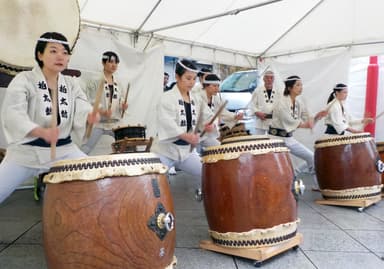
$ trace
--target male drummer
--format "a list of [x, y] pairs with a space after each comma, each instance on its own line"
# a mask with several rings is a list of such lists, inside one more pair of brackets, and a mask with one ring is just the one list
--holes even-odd
[[256, 88], [252, 95], [251, 101], [248, 106], [251, 111], [251, 113], [256, 115], [256, 128], [255, 135], [266, 135], [272, 120], [272, 112], [273, 106], [277, 103], [278, 99], [282, 94], [282, 91], [274, 88], [274, 75], [273, 71], [269, 70], [265, 72], [263, 78], [264, 84]]
[[112, 129], [121, 126], [121, 121], [128, 106], [126, 99], [126, 90], [119, 84], [114, 76], [114, 74], [117, 70], [120, 61], [118, 56], [115, 52], [107, 51], [102, 54], [103, 75], [99, 79], [88, 81], [86, 88], [86, 92], [88, 99], [94, 104], [98, 95], [100, 102], [98, 106], [98, 112], [100, 113], [101, 117], [100, 123], [95, 126], [92, 131], [87, 143], [83, 144], [81, 148], [84, 153], [89, 154], [94, 148], [96, 144], [102, 135], [109, 135], [115, 137]]

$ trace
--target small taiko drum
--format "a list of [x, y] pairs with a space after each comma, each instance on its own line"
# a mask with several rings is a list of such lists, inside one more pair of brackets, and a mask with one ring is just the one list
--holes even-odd
[[246, 131], [245, 124], [243, 123], [237, 123], [231, 128], [230, 128], [226, 125], [222, 125], [219, 130], [220, 134], [220, 136], [219, 140], [221, 141], [227, 138], [235, 137], [240, 136], [244, 136], [249, 135], [249, 131], [247, 129]]
[[288, 148], [282, 140], [266, 139], [241, 141], [244, 137], [240, 137], [230, 143], [206, 148], [203, 154], [202, 192], [205, 210], [209, 226], [209, 234], [215, 244], [226, 247], [237, 248], [255, 248], [280, 244], [294, 237], [297, 232], [297, 205], [292, 189], [294, 182], [294, 174]]
[[375, 143], [369, 133], [358, 133], [360, 134], [342, 135], [330, 135], [315, 141], [315, 166], [317, 178], [322, 195], [324, 199], [339, 200], [357, 200], [373, 198], [380, 196], [381, 188], [380, 167], [382, 167], [382, 163], [379, 159]]
[[43, 210], [43, 231], [44, 247], [48, 268], [60, 269], [81, 268], [173, 268], [175, 262], [174, 251], [175, 247], [174, 208], [170, 190], [165, 174], [167, 169], [153, 153], [136, 153], [99, 156], [56, 162], [44, 179], [46, 186]]
[[[384, 142], [377, 142], [376, 144], [378, 153], [379, 153], [380, 158], [383, 163], [384, 161]], [[383, 172], [381, 176], [382, 180], [382, 184], [384, 185], [384, 174]], [[383, 187], [383, 191], [384, 193], [384, 189]]]
[[139, 126], [130, 126], [120, 127], [113, 129], [115, 140], [111, 145], [113, 153], [126, 153], [145, 152], [149, 152], [153, 141], [152, 136], [150, 139], [146, 139], [146, 127], [138, 125]]
[[127, 126], [115, 128], [113, 130], [116, 142], [117, 141], [125, 138], [136, 139], [145, 139], [146, 137], [146, 127], [138, 125], [136, 126]]

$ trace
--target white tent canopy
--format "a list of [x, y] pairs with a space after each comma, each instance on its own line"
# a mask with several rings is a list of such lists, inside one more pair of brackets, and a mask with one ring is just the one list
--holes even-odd
[[[142, 50], [160, 43], [165, 44], [165, 55], [188, 57], [203, 61], [253, 67], [257, 66], [257, 59], [291, 55], [301, 55], [315, 52], [315, 56], [339, 49], [350, 48], [352, 57], [365, 56], [384, 53], [384, 33], [382, 29], [382, 12], [384, 8], [384, 1], [380, 0], [226, 0], [215, 1], [197, 0], [192, 1], [174, 0], [146, 0], [142, 1], [124, 0], [79, 0], [79, 4], [82, 24], [121, 31], [131, 35], [131, 45]], [[223, 15], [229, 13], [234, 15]]]

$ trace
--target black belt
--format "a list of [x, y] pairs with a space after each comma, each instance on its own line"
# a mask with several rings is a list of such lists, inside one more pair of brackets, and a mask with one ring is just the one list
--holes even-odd
[[275, 136], [286, 137], [292, 137], [293, 133], [294, 132], [287, 132], [286, 130], [277, 128], [269, 127], [268, 133]]
[[180, 139], [177, 140], [173, 142], [173, 143], [177, 145], [189, 145], [189, 143], [184, 140]]
[[333, 134], [340, 135], [344, 135], [344, 131], [340, 134], [339, 134], [333, 126], [329, 124], [327, 124], [327, 127], [325, 133], [328, 134]]
[[[51, 145], [47, 143], [44, 139], [40, 138], [31, 141], [23, 144], [25, 145], [29, 145], [43, 147], [50, 147]], [[56, 146], [61, 146], [69, 144], [72, 142], [71, 137], [72, 136], [69, 136], [63, 139], [60, 139], [57, 141]]]

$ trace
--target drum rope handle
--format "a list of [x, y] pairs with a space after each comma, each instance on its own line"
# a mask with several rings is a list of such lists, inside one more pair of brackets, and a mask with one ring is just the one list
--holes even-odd
[[166, 212], [168, 213], [160, 213], [157, 218], [157, 224], [158, 228], [163, 229], [165, 228], [168, 231], [172, 231], [174, 228], [175, 219], [172, 213], [170, 212]]
[[[96, 113], [98, 109], [100, 102], [103, 91], [104, 85], [104, 78], [102, 78], [99, 83], [97, 93], [96, 91], [96, 95], [93, 107], [93, 112], [91, 113]], [[89, 138], [92, 132], [93, 125], [94, 124], [90, 123], [87, 126], [85, 138]]]
[[[128, 103], [127, 102], [128, 95], [130, 88], [130, 83], [128, 83], [127, 90], [125, 96], [123, 105], [124, 104]], [[125, 111], [125, 109], [122, 109], [121, 118], [123, 118]]]

